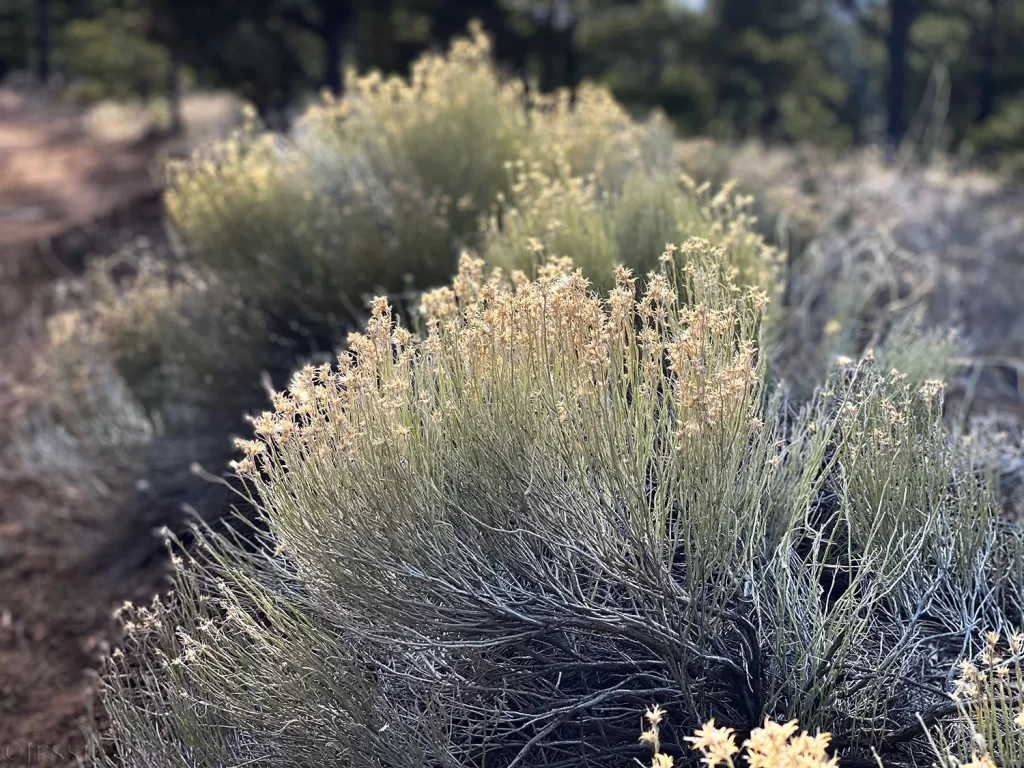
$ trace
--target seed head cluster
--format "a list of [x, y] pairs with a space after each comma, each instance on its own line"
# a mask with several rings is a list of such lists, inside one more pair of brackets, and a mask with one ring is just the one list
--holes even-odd
[[[448, 421], [471, 409], [512, 401], [535, 418], [574, 424], [598, 419], [607, 405], [641, 391], [662, 402], [679, 449], [728, 422], [753, 427], [752, 402], [758, 390], [757, 355], [749, 335], [765, 302], [756, 289], [740, 290], [728, 282], [718, 283], [707, 265], [673, 274], [674, 265], [649, 276], [644, 294], [636, 296], [636, 281], [625, 267], [616, 272], [616, 284], [606, 300], [595, 294], [581, 271], [562, 259], [543, 265], [536, 281], [516, 272], [507, 279], [499, 269], [485, 278], [483, 261], [464, 254], [452, 286], [424, 294], [421, 307], [427, 334], [422, 339], [394, 322], [387, 301], [374, 299], [366, 331], [351, 334], [336, 367], [306, 367], [296, 375], [288, 391], [274, 396], [275, 411], [260, 415], [254, 423], [261, 442], [239, 441], [244, 457], [235, 466], [240, 473], [253, 475], [260, 461], [293, 450], [305, 456], [333, 462], [385, 443], [420, 452], [442, 438]], [[703, 303], [679, 307], [677, 284], [687, 283], [695, 293], [710, 289], [730, 297], [728, 307], [716, 310]], [[712, 266], [721, 255], [709, 251], [706, 258]]]
[[[839, 765], [838, 757], [829, 754], [830, 735], [826, 733], [813, 736], [800, 731], [796, 720], [782, 724], [769, 720], [761, 727], [755, 728], [742, 746], [745, 763], [751, 768], [835, 768]], [[720, 766], [735, 768], [740, 750], [733, 729], [716, 726], [712, 718], [691, 737], [686, 738], [693, 749], [700, 752], [702, 761], [710, 768]]]

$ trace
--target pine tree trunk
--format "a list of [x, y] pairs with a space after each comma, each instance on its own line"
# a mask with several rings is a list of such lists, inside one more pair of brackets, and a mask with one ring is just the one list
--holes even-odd
[[343, 31], [340, 26], [333, 25], [325, 29], [325, 86], [336, 95], [340, 95], [342, 91], [342, 60]]
[[982, 122], [990, 116], [994, 110], [994, 70], [997, 53], [996, 47], [997, 43], [999, 8], [1000, 0], [989, 0], [989, 10], [982, 47], [982, 60], [978, 80], [979, 98], [978, 111], [976, 117], [977, 122]]
[[324, 83], [326, 88], [336, 95], [341, 95], [343, 88], [343, 63], [344, 43], [353, 14], [351, 3], [334, 0], [321, 0], [321, 9], [323, 21], [323, 36], [325, 44]]
[[49, 81], [50, 71], [50, 19], [49, 0], [36, 0], [37, 22], [37, 41], [38, 51], [37, 76], [40, 82], [45, 85]]
[[575, 18], [568, 26], [563, 34], [564, 48], [564, 62], [565, 70], [564, 75], [567, 87], [571, 88], [574, 92], [580, 81], [579, 72], [579, 63], [575, 43], [575, 33], [578, 21]]
[[914, 0], [890, 0], [890, 29], [888, 38], [889, 86], [887, 116], [887, 138], [891, 146], [898, 145], [902, 139], [905, 131], [905, 107], [908, 67], [907, 57], [909, 44], [910, 32], [916, 13]]
[[170, 127], [171, 135], [180, 136], [184, 130], [184, 123], [182, 113], [182, 104], [180, 78], [180, 67], [176, 57], [172, 53], [170, 64], [168, 82], [168, 98], [171, 122]]

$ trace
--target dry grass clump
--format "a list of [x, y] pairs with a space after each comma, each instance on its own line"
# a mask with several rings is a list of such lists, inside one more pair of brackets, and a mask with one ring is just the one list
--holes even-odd
[[[102, 447], [134, 450], [176, 425], [186, 423], [195, 410], [218, 398], [218, 388], [250, 389], [253, 372], [267, 362], [259, 354], [271, 345], [267, 325], [214, 276], [166, 255], [130, 246], [96, 264], [85, 280], [73, 283], [67, 309], [54, 316], [48, 324], [48, 345], [41, 366], [48, 388], [45, 406], [49, 417], [90, 452]], [[110, 440], [97, 441], [97, 430], [110, 423], [130, 423], [135, 426], [118, 440], [113, 432]]]
[[1017, 298], [1024, 289], [1024, 220], [1020, 184], [938, 162], [925, 167], [889, 163], [871, 150], [840, 157], [812, 147], [769, 148], [753, 143], [731, 147], [704, 142], [686, 142], [679, 150], [681, 164], [697, 179], [739, 179], [741, 189], [753, 194], [761, 231], [789, 255], [783, 303], [787, 306], [784, 335], [785, 377], [811, 390], [837, 354], [857, 357], [866, 348], [879, 345], [892, 328], [916, 320], [919, 330], [936, 335], [951, 327], [959, 331], [959, 349], [951, 380], [958, 398], [989, 409], [1019, 411], [1021, 399], [1020, 371], [1024, 369], [1024, 332]]
[[22, 393], [27, 420], [19, 427], [20, 439], [16, 443], [21, 454], [32, 463], [41, 463], [53, 468], [83, 468], [81, 452], [76, 448], [80, 442], [87, 442], [95, 453], [129, 451], [153, 440], [156, 427], [97, 342], [96, 329], [87, 322], [79, 311], [68, 310], [51, 317], [47, 329], [49, 348], [46, 363], [46, 380], [49, 389], [44, 393], [34, 391]]
[[960, 663], [951, 698], [958, 716], [947, 729], [938, 733], [935, 748], [942, 768], [990, 768], [1019, 765], [1024, 761], [1024, 674], [1021, 669], [1024, 652], [1024, 634], [1009, 629], [1004, 635], [998, 632], [988, 632], [981, 650], [974, 659], [965, 659]]
[[[620, 267], [605, 298], [567, 260], [549, 260], [531, 281], [523, 272], [486, 274], [482, 261], [465, 256], [453, 284], [422, 297], [423, 335], [402, 328], [385, 299], [375, 300], [365, 333], [352, 334], [336, 366], [305, 367], [255, 422], [256, 440], [240, 442], [237, 464], [265, 529], [244, 546], [231, 534], [206, 534], [177, 573], [175, 595], [137, 614], [125, 659], [109, 675], [106, 702], [114, 719], [109, 760], [131, 764], [426, 765], [566, 766], [594, 762], [617, 764], [649, 755], [650, 739], [636, 743], [635, 713], [660, 700], [686, 734], [712, 718], [757, 754], [762, 740], [834, 763], [830, 750], [865, 760], [877, 749], [891, 766], [918, 764], [932, 753], [923, 728], [946, 722], [951, 669], [984, 641], [984, 628], [1006, 625], [1020, 616], [1024, 552], [1020, 531], [997, 519], [992, 491], [967, 446], [943, 432], [941, 383], [917, 384], [867, 358], [835, 370], [827, 386], [802, 407], [766, 386], [762, 336], [765, 293], [736, 284], [726, 251], [692, 242], [666, 254], [641, 291], [629, 270]], [[655, 731], [656, 766], [685, 761], [693, 751], [663, 728]], [[767, 719], [833, 735], [776, 739]]]

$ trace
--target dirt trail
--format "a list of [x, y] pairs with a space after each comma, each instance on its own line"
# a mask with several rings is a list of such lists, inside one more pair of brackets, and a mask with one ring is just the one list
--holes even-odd
[[113, 584], [90, 574], [88, 558], [97, 542], [106, 495], [102, 485], [25, 466], [11, 444], [12, 429], [19, 419], [19, 389], [31, 381], [33, 358], [47, 310], [47, 289], [54, 279], [81, 269], [88, 253], [107, 251], [109, 243], [161, 227], [160, 192], [155, 171], [167, 145], [157, 138], [114, 141], [98, 139], [69, 111], [35, 103], [0, 89], [0, 766], [70, 766], [82, 764], [85, 725], [90, 715], [99, 660], [116, 636], [111, 611], [125, 599], [146, 600], [158, 582], [160, 574], [142, 574], [127, 583]]
[[82, 226], [135, 198], [152, 193], [160, 187], [154, 159], [164, 145], [160, 138], [144, 136], [131, 142], [101, 139], [86, 130], [78, 116], [47, 105], [39, 105], [16, 93], [0, 90], [0, 252], [9, 247], [52, 236], [75, 226]]
[[70, 485], [14, 470], [0, 479], [0, 766], [75, 766], [86, 753], [84, 733], [94, 696], [95, 676], [103, 653], [115, 638], [116, 627], [110, 616], [113, 609], [124, 600], [146, 601], [158, 578], [154, 575], [130, 583], [112, 584], [90, 576], [84, 569], [84, 559], [97, 535], [89, 510], [96, 509], [96, 502]]

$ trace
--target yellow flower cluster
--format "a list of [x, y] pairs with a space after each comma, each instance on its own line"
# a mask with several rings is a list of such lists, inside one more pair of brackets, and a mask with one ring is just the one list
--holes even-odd
[[694, 732], [694, 736], [684, 739], [691, 743], [693, 749], [702, 752], [702, 761], [710, 767], [722, 765], [734, 768], [734, 756], [738, 753], [739, 749], [736, 741], [734, 729], [715, 726], [715, 719], [711, 718], [708, 722]]
[[660, 726], [666, 711], [658, 705], [653, 708], [645, 711], [644, 718], [646, 725], [639, 739], [642, 744], [651, 748], [652, 756], [651, 768], [672, 768], [675, 762], [671, 756], [661, 752], [660, 735]]
[[[799, 727], [795, 720], [782, 724], [767, 720], [763, 727], [754, 729], [742, 745], [746, 762], [752, 768], [835, 768], [839, 765], [838, 757], [829, 755], [830, 734], [819, 734], [813, 737], [804, 732], [798, 733]], [[736, 757], [740, 751], [733, 729], [716, 726], [713, 718], [691, 736], [686, 738], [694, 750], [702, 752], [702, 761], [710, 768], [721, 766], [734, 767]]]
[[[633, 408], [640, 420], [663, 397], [681, 450], [696, 431], [705, 436], [734, 424], [744, 432], [758, 428], [752, 407], [760, 381], [752, 338], [762, 302], [756, 291], [741, 291], [718, 279], [714, 253], [707, 254], [711, 269], [693, 268], [672, 278], [671, 267], [649, 276], [647, 290], [639, 299], [630, 270], [618, 268], [615, 287], [605, 299], [591, 291], [587, 279], [566, 260], [555, 260], [542, 267], [536, 281], [514, 272], [508, 279], [498, 270], [486, 278], [482, 261], [465, 254], [452, 285], [424, 295], [421, 307], [428, 333], [422, 338], [395, 324], [386, 300], [375, 299], [365, 333], [352, 333], [337, 367], [305, 368], [296, 375], [288, 392], [273, 396], [275, 411], [256, 418], [256, 434], [270, 445], [240, 444], [245, 454], [237, 469], [251, 475], [260, 459], [271, 460], [279, 450], [297, 443], [304, 455], [334, 462], [339, 455], [358, 454], [379, 445], [411, 446], [414, 453], [423, 454], [459, 419], [482, 408], [498, 410], [503, 403], [523, 417], [537, 420], [539, 430], [562, 424], [561, 430], [600, 434], [608, 409], [625, 411], [635, 391], [654, 395]], [[690, 291], [726, 308], [713, 309], [704, 302], [681, 306], [675, 282], [686, 281]]]

